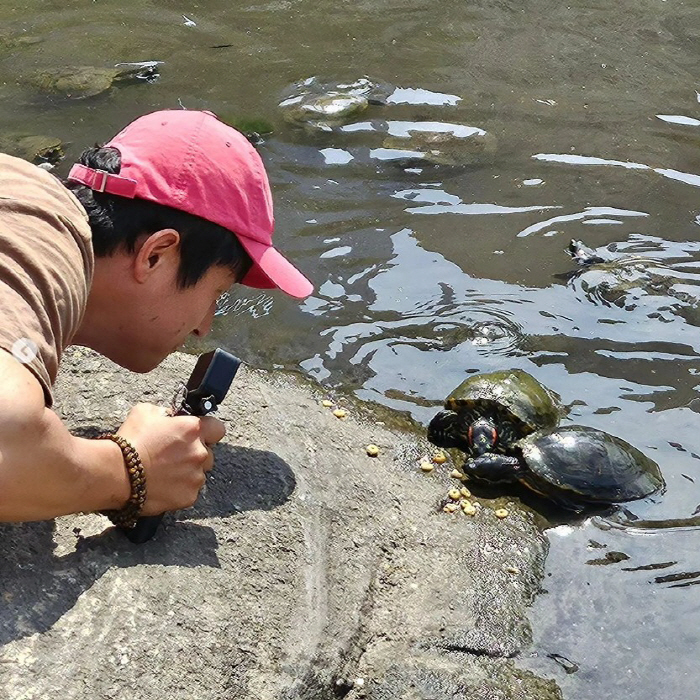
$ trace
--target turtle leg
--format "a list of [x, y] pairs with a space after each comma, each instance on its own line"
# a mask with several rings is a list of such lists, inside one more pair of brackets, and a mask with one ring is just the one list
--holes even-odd
[[448, 410], [443, 410], [436, 414], [431, 421], [428, 427], [427, 437], [430, 442], [438, 447], [447, 448], [458, 448], [465, 452], [469, 452], [469, 438], [464, 421], [459, 420], [457, 415], [454, 411]]
[[464, 472], [467, 476], [473, 476], [478, 479], [494, 483], [513, 483], [519, 481], [527, 469], [516, 457], [490, 453], [485, 453], [474, 459], [468, 459], [464, 464], [462, 468]]

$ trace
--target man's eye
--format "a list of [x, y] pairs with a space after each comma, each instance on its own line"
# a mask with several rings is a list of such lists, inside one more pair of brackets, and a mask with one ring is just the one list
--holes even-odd
[[220, 315], [225, 314], [229, 311], [231, 307], [230, 300], [230, 295], [228, 291], [223, 293], [216, 299], [215, 306], [215, 315]]

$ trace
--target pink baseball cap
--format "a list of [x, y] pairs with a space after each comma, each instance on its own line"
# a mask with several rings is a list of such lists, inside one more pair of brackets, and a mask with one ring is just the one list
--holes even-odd
[[294, 297], [306, 297], [314, 291], [312, 283], [272, 246], [274, 223], [272, 197], [267, 176], [260, 156], [243, 134], [219, 120], [211, 111], [165, 110], [148, 114], [135, 120], [104, 146], [117, 148], [121, 155], [121, 170], [117, 176], [76, 163], [71, 169], [67, 179], [81, 183], [94, 190], [130, 198], [140, 198], [187, 212], [217, 224], [233, 232], [253, 261], [253, 265], [241, 283], [256, 288], [278, 288]]

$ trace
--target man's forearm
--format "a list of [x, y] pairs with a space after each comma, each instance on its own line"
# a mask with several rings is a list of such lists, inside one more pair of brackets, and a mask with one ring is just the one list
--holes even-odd
[[72, 436], [55, 413], [44, 407], [42, 389], [32, 375], [3, 354], [0, 358], [0, 521], [13, 522], [49, 519], [61, 515], [122, 507], [129, 498], [130, 489], [120, 448], [111, 441], [89, 440]]
[[4, 438], [0, 446], [0, 521], [12, 522], [42, 520], [77, 512], [89, 512], [122, 507], [129, 497], [130, 491], [120, 448], [112, 442], [82, 439], [71, 435], [55, 414], [50, 414], [54, 417], [41, 426], [27, 426], [27, 437], [23, 440]]

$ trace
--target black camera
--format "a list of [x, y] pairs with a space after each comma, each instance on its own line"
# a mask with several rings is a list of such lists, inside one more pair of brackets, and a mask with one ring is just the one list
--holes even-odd
[[[216, 350], [203, 354], [199, 357], [191, 375], [179, 397], [175, 410], [175, 415], [184, 415], [203, 416], [216, 410], [225, 397], [241, 363], [239, 359], [218, 347]], [[133, 543], [144, 543], [153, 537], [164, 515], [140, 517], [133, 528], [121, 528], [126, 537]]]

